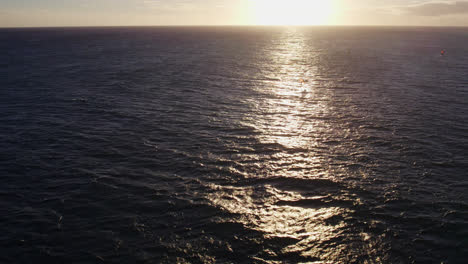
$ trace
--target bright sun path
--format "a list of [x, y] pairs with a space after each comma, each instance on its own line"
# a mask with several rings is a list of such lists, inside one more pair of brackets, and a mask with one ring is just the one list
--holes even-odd
[[259, 25], [322, 25], [328, 23], [333, 10], [333, 1], [329, 0], [252, 0], [253, 4], [254, 15], [255, 23]]

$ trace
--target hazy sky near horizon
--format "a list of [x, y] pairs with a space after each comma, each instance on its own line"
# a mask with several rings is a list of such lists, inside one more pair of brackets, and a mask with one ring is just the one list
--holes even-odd
[[236, 25], [281, 24], [344, 25], [408, 25], [431, 26], [468, 26], [468, 1], [394, 0], [219, 0], [0, 0], [0, 27], [61, 26], [111, 26], [134, 25]]

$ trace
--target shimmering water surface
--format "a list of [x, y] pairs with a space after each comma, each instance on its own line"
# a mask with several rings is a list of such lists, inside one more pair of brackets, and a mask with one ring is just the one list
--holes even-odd
[[422, 28], [244, 27], [143, 28], [0, 29], [0, 178], [0, 263], [423, 263], [467, 263], [468, 252], [468, 28]]

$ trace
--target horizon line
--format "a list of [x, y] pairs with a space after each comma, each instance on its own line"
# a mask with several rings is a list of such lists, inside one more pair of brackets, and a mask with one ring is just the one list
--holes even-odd
[[49, 29], [58, 28], [118, 28], [157, 27], [390, 27], [413, 28], [468, 28], [468, 26], [455, 26], [451, 25], [447, 26], [429, 25], [381, 25], [377, 24], [373, 25], [362, 24], [350, 25], [339, 24], [335, 25], [332, 24], [328, 25], [280, 25], [282, 24], [274, 25], [266, 25], [244, 24], [226, 24], [212, 25], [208, 24], [190, 25], [171, 25], [166, 25], [84, 25], [44, 26], [0, 26], [0, 29], [44, 29], [51, 28]]

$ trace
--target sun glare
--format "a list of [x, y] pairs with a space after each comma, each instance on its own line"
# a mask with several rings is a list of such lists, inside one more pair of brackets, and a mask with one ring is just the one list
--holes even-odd
[[254, 16], [255, 24], [262, 25], [322, 25], [328, 23], [333, 9], [333, 1], [329, 0], [252, 0], [254, 12]]

